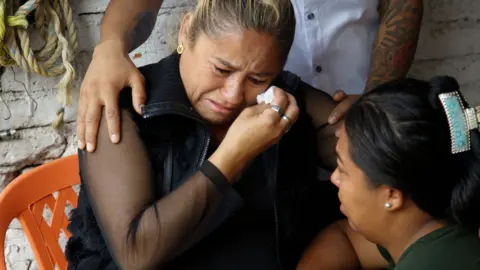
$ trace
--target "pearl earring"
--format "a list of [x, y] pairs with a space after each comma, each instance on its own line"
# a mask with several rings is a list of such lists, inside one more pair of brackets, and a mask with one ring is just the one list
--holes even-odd
[[386, 202], [388, 203], [385, 203], [385, 207], [388, 209], [389, 209], [393, 206], [392, 205], [390, 202]]

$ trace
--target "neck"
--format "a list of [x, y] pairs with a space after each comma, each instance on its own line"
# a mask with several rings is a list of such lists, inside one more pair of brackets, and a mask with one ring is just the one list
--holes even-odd
[[435, 220], [429, 216], [416, 220], [421, 220], [421, 222], [412, 222], [413, 218], [412, 217], [408, 217], [401, 220], [397, 220], [396, 226], [391, 226], [390, 232], [390, 236], [387, 243], [382, 246], [388, 250], [393, 260], [397, 263], [402, 255], [408, 247], [415, 243], [416, 241], [432, 232], [445, 226], [446, 226], [446, 222], [439, 220]]

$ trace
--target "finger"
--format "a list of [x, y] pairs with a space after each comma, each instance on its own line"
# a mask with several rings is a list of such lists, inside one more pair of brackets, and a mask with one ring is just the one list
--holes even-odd
[[258, 104], [247, 108], [243, 111], [247, 111], [249, 114], [250, 115], [261, 115], [266, 109], [271, 110], [272, 105], [264, 103], [260, 103], [262, 104]]
[[77, 121], [77, 140], [78, 148], [82, 150], [84, 149], [86, 145], [85, 136], [85, 131], [86, 129], [85, 124], [85, 120], [87, 109], [86, 102], [83, 100], [85, 99], [83, 94], [85, 90], [81, 90], [81, 94], [78, 106]]
[[347, 99], [339, 103], [335, 108], [330, 115], [328, 119], [328, 123], [331, 125], [333, 125], [337, 123], [344, 115], [350, 107], [351, 106], [351, 102]]
[[[264, 111], [262, 116], [265, 122], [265, 125], [271, 129], [279, 134], [283, 134], [297, 118], [299, 114], [295, 110], [296, 106], [297, 107], [295, 99], [289, 94], [283, 91], [276, 98], [275, 103], [280, 103], [280, 106], [284, 106], [285, 110], [279, 111], [274, 110], [273, 108], [267, 109]], [[287, 116], [285, 114], [288, 109], [289, 116], [291, 114], [293, 118], [292, 120]], [[291, 105], [290, 102], [294, 102]]]
[[288, 94], [287, 93], [287, 97], [289, 101], [289, 104], [285, 111], [284, 116], [281, 120], [281, 124], [284, 131], [288, 131], [293, 124], [297, 121], [299, 114], [299, 109], [296, 100], [292, 95]]
[[347, 97], [348, 99], [348, 95], [345, 92], [341, 90], [337, 90], [334, 95], [333, 97], [334, 101], [339, 102], [340, 102], [346, 99]]
[[107, 121], [107, 124], [110, 137], [112, 143], [118, 143], [120, 140], [120, 115], [118, 103], [116, 98], [115, 97], [111, 97], [107, 99], [105, 99], [105, 103], [104, 114]]
[[284, 114], [285, 110], [288, 106], [289, 98], [288, 100], [287, 94], [283, 89], [276, 87], [274, 87], [274, 100], [272, 103], [272, 105], [276, 105], [280, 107], [282, 109], [278, 112], [279, 116], [280, 116]]
[[141, 115], [142, 113], [142, 108], [146, 101], [146, 95], [144, 79], [143, 75], [139, 72], [138, 71], [130, 80], [130, 85], [132, 89], [132, 101], [136, 112]]
[[88, 152], [92, 152], [95, 150], [98, 131], [99, 123], [101, 116], [101, 110], [102, 106], [98, 103], [94, 104], [92, 104], [88, 106], [85, 123], [86, 123], [86, 136], [87, 150]]
[[338, 139], [339, 138], [341, 133], [344, 129], [345, 128], [344, 123], [344, 121], [342, 120], [337, 127], [335, 131], [335, 135]]

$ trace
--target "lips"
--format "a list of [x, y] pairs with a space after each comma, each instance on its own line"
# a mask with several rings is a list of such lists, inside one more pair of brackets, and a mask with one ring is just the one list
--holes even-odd
[[342, 203], [340, 206], [340, 211], [346, 216], [345, 208], [344, 207]]
[[341, 212], [346, 216], [347, 216], [345, 209], [345, 208], [339, 195], [338, 194], [338, 198], [340, 202], [340, 207], [339, 207]]
[[224, 114], [228, 114], [232, 112], [236, 108], [232, 107], [225, 106], [211, 100], [208, 100], [208, 102], [213, 111]]

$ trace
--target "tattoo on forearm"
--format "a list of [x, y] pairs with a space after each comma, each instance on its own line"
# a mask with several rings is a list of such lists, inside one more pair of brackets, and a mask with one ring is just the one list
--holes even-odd
[[366, 88], [367, 91], [372, 89], [376, 86], [385, 82], [405, 76], [410, 68], [416, 49], [422, 16], [422, 1], [414, 0], [385, 0], [381, 2], [380, 11], [381, 22], [377, 36], [373, 46], [369, 77]]
[[134, 26], [131, 31], [127, 35], [127, 40], [129, 44], [129, 51], [133, 50], [142, 44], [148, 39], [152, 32], [156, 22], [158, 10], [154, 11], [148, 10], [149, 11], [144, 11], [139, 14], [135, 20]]

